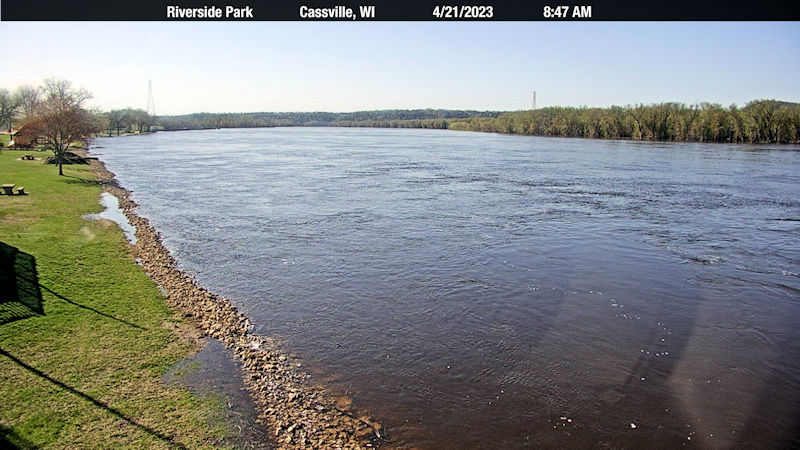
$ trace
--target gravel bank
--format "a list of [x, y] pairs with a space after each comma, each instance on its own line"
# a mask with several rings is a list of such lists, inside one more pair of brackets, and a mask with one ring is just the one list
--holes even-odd
[[218, 339], [231, 349], [242, 362], [246, 373], [245, 383], [259, 411], [260, 418], [273, 438], [272, 445], [276, 448], [333, 448], [354, 449], [388, 447], [385, 430], [375, 421], [359, 412], [343, 410], [335, 406], [333, 395], [320, 386], [311, 383], [307, 374], [300, 371], [269, 337], [253, 335], [251, 323], [231, 302], [197, 285], [191, 277], [177, 268], [176, 261], [162, 243], [160, 234], [146, 220], [135, 213], [137, 205], [130, 197], [130, 192], [119, 186], [113, 173], [109, 172], [100, 160], [91, 160], [91, 167], [106, 191], [117, 197], [122, 211], [132, 225], [136, 227], [136, 242], [133, 246], [133, 251], [150, 277], [165, 290], [168, 302], [204, 334]]

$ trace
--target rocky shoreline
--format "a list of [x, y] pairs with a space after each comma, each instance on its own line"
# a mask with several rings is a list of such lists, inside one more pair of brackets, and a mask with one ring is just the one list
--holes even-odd
[[375, 421], [354, 411], [348, 411], [337, 407], [332, 397], [324, 388], [311, 383], [308, 375], [298, 370], [298, 366], [282, 353], [273, 339], [251, 333], [252, 324], [231, 302], [197, 285], [191, 277], [177, 268], [176, 261], [162, 243], [160, 233], [153, 228], [147, 220], [134, 213], [137, 205], [131, 198], [130, 192], [119, 186], [113, 173], [107, 170], [102, 161], [94, 159], [89, 164], [106, 191], [118, 198], [121, 211], [136, 229], [136, 243], [132, 245], [134, 253], [149, 276], [164, 290], [168, 303], [193, 324], [205, 335], [218, 339], [234, 352], [241, 361], [245, 370], [245, 383], [256, 406], [261, 420], [268, 429], [274, 448], [327, 448], [362, 449], [388, 446], [385, 430]]

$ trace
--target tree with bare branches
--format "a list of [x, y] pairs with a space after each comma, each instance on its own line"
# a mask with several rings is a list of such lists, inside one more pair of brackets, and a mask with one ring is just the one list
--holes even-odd
[[41, 89], [30, 85], [24, 85], [17, 88], [14, 92], [14, 99], [19, 108], [21, 115], [26, 119], [34, 116], [40, 102], [41, 96]]
[[66, 155], [70, 144], [78, 142], [87, 142], [92, 136], [101, 131], [101, 127], [91, 112], [83, 107], [84, 103], [91, 97], [90, 93], [84, 89], [73, 88], [70, 82], [66, 80], [49, 79], [44, 81], [43, 92], [43, 98], [38, 108], [37, 118], [41, 120], [43, 132], [41, 136], [45, 143], [45, 147], [53, 152], [55, 161], [59, 167], [59, 175], [63, 175], [63, 164], [67, 162]]
[[7, 127], [9, 131], [11, 130], [13, 121], [15, 117], [19, 107], [12, 94], [11, 95], [7, 89], [0, 89], [0, 127]]

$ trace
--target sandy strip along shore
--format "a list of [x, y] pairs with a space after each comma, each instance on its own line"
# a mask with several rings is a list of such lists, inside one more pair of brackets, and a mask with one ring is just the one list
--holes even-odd
[[322, 387], [313, 385], [278, 347], [273, 339], [251, 334], [252, 324], [231, 302], [197, 285], [191, 277], [177, 268], [176, 261], [162, 243], [160, 234], [150, 225], [148, 220], [139, 216], [134, 212], [137, 205], [130, 197], [130, 192], [119, 186], [113, 173], [109, 172], [100, 160], [91, 160], [91, 167], [106, 191], [117, 197], [122, 211], [136, 230], [136, 242], [133, 246], [134, 253], [147, 273], [166, 293], [168, 302], [206, 335], [221, 340], [242, 361], [246, 374], [245, 382], [256, 405], [261, 419], [268, 428], [275, 448], [333, 448], [358, 449], [391, 446], [385, 439], [385, 430], [374, 420], [355, 411], [346, 411], [335, 406], [333, 396]]

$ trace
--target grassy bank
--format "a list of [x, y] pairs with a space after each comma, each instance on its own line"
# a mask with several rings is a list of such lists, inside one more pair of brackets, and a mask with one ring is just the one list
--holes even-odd
[[[183, 388], [166, 386], [161, 377], [172, 364], [196, 349], [196, 343], [179, 330], [191, 329], [166, 306], [162, 294], [133, 259], [122, 232], [112, 222], [83, 220], [80, 216], [102, 210], [98, 202], [101, 189], [88, 166], [64, 166], [66, 176], [58, 177], [56, 166], [16, 159], [30, 152], [3, 150], [0, 156], [0, 183], [15, 183], [31, 194], [24, 196], [0, 196], [0, 402], [0, 448], [9, 443], [21, 447], [91, 447], [114, 448], [125, 446], [152, 448], [216, 446], [229, 432], [219, 419], [222, 406], [218, 399], [197, 397]], [[48, 155], [42, 152], [34, 152], [38, 159]]]

